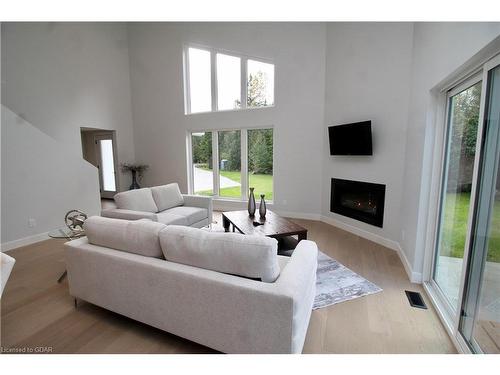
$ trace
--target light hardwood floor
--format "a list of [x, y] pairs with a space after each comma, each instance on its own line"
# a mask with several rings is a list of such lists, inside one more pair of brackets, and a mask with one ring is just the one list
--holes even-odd
[[[320, 249], [356, 272], [383, 288], [383, 292], [313, 311], [303, 352], [308, 353], [455, 353], [456, 351], [420, 285], [410, 283], [396, 252], [324, 223], [305, 220], [294, 220], [309, 230], [308, 238], [316, 241]], [[67, 280], [60, 284], [55, 281], [64, 270], [63, 246], [64, 240], [48, 240], [8, 252], [17, 261], [1, 301], [1, 344], [2, 348], [50, 347], [54, 353], [213, 353], [213, 350], [121, 316], [85, 302], [80, 302], [78, 308], [74, 308], [73, 299], [68, 293]], [[422, 292], [429, 309], [423, 310], [410, 307], [404, 293], [405, 289]], [[220, 212], [214, 215], [220, 226]]]

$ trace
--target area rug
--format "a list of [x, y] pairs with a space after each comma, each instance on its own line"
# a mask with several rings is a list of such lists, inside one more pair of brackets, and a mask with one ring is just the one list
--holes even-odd
[[325, 307], [364, 296], [380, 292], [382, 289], [354, 272], [334, 259], [319, 251], [318, 254], [318, 262], [316, 286], [316, 295], [313, 307], [313, 310]]

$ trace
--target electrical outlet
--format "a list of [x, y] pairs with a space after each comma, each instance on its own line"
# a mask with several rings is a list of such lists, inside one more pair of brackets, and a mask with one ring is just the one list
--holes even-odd
[[285, 205], [287, 205], [287, 201], [285, 198], [283, 201], [282, 199], [282, 204]]
[[32, 218], [29, 218], [28, 222], [28, 226], [31, 228], [32, 228], [36, 227], [37, 223], [36, 224], [36, 219]]

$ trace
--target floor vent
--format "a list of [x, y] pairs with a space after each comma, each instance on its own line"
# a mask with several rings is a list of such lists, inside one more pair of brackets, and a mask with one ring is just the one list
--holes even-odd
[[427, 309], [427, 307], [420, 293], [412, 291], [409, 291], [405, 290], [405, 292], [411, 306], [416, 308]]

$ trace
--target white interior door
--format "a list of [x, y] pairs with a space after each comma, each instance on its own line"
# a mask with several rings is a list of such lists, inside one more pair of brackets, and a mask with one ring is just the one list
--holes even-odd
[[116, 168], [115, 148], [112, 134], [107, 135], [96, 135], [95, 138], [97, 166], [99, 171], [100, 191], [102, 198], [111, 198], [117, 193]]

